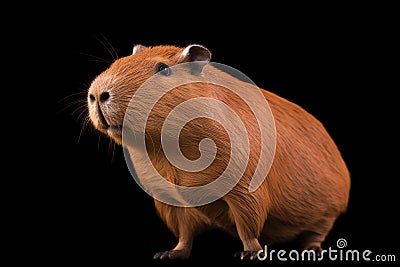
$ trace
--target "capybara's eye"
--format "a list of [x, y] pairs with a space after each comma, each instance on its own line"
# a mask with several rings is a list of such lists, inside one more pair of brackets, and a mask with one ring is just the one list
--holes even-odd
[[161, 74], [165, 76], [170, 76], [172, 72], [172, 71], [167, 64], [163, 63], [158, 63], [156, 67], [156, 72]]

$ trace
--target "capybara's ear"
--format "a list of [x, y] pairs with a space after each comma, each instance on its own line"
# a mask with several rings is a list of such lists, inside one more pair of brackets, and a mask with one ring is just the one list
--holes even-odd
[[193, 61], [204, 61], [209, 62], [211, 58], [211, 52], [205, 47], [201, 45], [195, 44], [191, 44], [193, 45], [188, 45], [187, 47], [183, 49], [182, 53], [182, 57], [188, 58], [189, 63], [190, 62]]
[[204, 66], [210, 61], [211, 57], [211, 52], [205, 47], [201, 45], [197, 44], [191, 44], [184, 48], [181, 53], [181, 57], [183, 58], [185, 62], [192, 62], [197, 63], [193, 65], [192, 72], [194, 74], [198, 74], [202, 72]]
[[134, 54], [136, 54], [145, 50], [146, 48], [147, 50], [147, 47], [139, 44], [135, 45], [134, 45], [132, 52], [132, 56]]

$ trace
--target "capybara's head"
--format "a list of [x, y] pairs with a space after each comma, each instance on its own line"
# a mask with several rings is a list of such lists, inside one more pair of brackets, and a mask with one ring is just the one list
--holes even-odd
[[96, 129], [112, 138], [118, 144], [122, 144], [122, 126], [125, 113], [131, 99], [139, 87], [149, 78], [158, 73], [166, 76], [170, 75], [170, 71], [169, 67], [180, 63], [196, 61], [203, 62], [207, 62], [211, 59], [211, 54], [209, 50], [202, 45], [193, 44], [183, 48], [174, 46], [164, 45], [149, 47], [138, 45], [134, 46], [132, 55], [118, 59], [110, 65], [110, 67], [96, 77], [92, 82], [88, 91], [87, 102], [89, 113], [89, 118]]

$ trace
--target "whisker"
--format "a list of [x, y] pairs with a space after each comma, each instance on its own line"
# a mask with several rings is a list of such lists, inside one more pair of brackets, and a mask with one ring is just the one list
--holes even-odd
[[80, 120], [84, 121], [81, 123], [89, 123], [90, 121], [88, 114], [89, 113], [85, 110], [87, 109], [82, 109], [77, 116], [77, 122], [82, 121]]
[[84, 130], [90, 127], [93, 127], [91, 123], [90, 124], [90, 119], [88, 115], [86, 113], [85, 119], [84, 117], [83, 122], [78, 136], [77, 143], [77, 145], [80, 141], [81, 137], [83, 134]]
[[103, 38], [107, 43], [113, 52], [115, 56], [115, 57], [112, 58], [115, 60], [117, 60], [119, 57], [117, 52], [114, 48], [113, 46], [106, 37], [102, 34], [101, 34]]
[[57, 112], [62, 113], [66, 111], [66, 110], [70, 108], [74, 108], [76, 106], [80, 107], [81, 106], [86, 106], [86, 99], [87, 91], [86, 89], [82, 89], [78, 92], [72, 93], [61, 98], [57, 101], [56, 100], [56, 104], [60, 106], [60, 107]]
[[108, 148], [109, 152], [107, 153], [111, 154], [110, 159], [111, 157], [111, 162], [115, 161], [114, 160], [114, 158], [115, 154], [114, 156], [115, 148], [115, 143], [110, 137], [109, 140], [109, 144]]
[[104, 58], [90, 54], [85, 53], [82, 52], [79, 54], [93, 58], [89, 61], [95, 62], [99, 62], [103, 63], [110, 64], [114, 61], [110, 60], [108, 60]]
[[98, 138], [98, 142], [97, 147], [99, 153], [100, 150], [100, 144], [101, 134], [99, 134]]
[[[111, 49], [106, 45], [110, 43], [107, 40], [106, 43], [104, 41], [97, 37], [95, 37], [97, 41], [99, 41], [110, 55], [115, 62], [116, 58], [114, 54], [113, 53], [114, 50], [115, 52], [114, 48]], [[106, 40], [106, 37], [105, 39], [104, 35], [101, 36]]]
[[[56, 103], [63, 105], [59, 112], [64, 112], [69, 111], [69, 114], [73, 116], [77, 121], [81, 122], [81, 126], [78, 134], [77, 143], [81, 142], [83, 135], [86, 131], [94, 131], [98, 135], [97, 146], [97, 151], [99, 152], [104, 149], [103, 145], [104, 139], [102, 139], [103, 133], [96, 130], [96, 127], [92, 123], [89, 114], [87, 95], [92, 81], [88, 81], [82, 82], [81, 80], [80, 85], [85, 89], [64, 97]], [[79, 54], [89, 58], [89, 61], [94, 61], [111, 64], [120, 57], [114, 47], [105, 35], [101, 33], [93, 37], [107, 52], [100, 56], [89, 53], [81, 52]], [[108, 150], [111, 157], [111, 161], [115, 161], [116, 143], [112, 138], [108, 138]]]
[[58, 103], [62, 103], [60, 102], [66, 101], [70, 98], [73, 97], [77, 97], [77, 96], [81, 97], [82, 96], [86, 96], [87, 92], [85, 91], [79, 91], [81, 92], [72, 93], [63, 97], [56, 102]]
[[87, 81], [87, 80], [85, 81], [80, 81], [79, 83], [81, 87], [82, 85], [83, 89], [82, 88], [83, 92], [84, 93], [86, 94], [87, 92], [87, 87], [88, 89], [91, 83], [91, 81]]
[[81, 112], [87, 112], [88, 110], [86, 101], [74, 101], [74, 103], [70, 103], [76, 106], [76, 107], [73, 111], [72, 110], [70, 114], [74, 116], [77, 115], [81, 114]]
[[67, 103], [61, 108], [59, 110], [60, 114], [61, 112], [65, 112], [68, 109], [73, 108], [75, 109], [71, 112], [72, 116], [76, 111], [77, 109], [80, 110], [87, 107], [86, 105], [86, 101], [81, 99], [76, 100], [72, 101], [71, 101]]

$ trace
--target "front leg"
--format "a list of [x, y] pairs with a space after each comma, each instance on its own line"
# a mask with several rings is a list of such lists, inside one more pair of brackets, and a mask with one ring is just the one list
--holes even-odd
[[236, 226], [237, 228], [238, 234], [242, 242], [243, 246], [243, 251], [237, 252], [234, 256], [241, 259], [242, 260], [253, 260], [257, 258], [257, 256], [258, 252], [263, 249], [262, 248], [256, 236], [256, 233], [253, 232], [243, 220], [243, 218], [237, 218]]
[[[238, 235], [242, 242], [243, 246], [243, 251], [238, 252], [234, 256], [239, 258], [242, 260], [252, 260], [256, 259], [258, 253], [262, 248], [258, 240], [258, 236], [259, 237], [266, 218], [266, 210], [260, 207], [256, 201], [246, 201], [245, 197], [240, 197], [234, 196], [236, 197], [227, 200], [231, 213], [235, 223]], [[251, 200], [248, 197], [247, 200]]]
[[193, 237], [189, 236], [183, 236], [183, 235], [179, 237], [179, 241], [175, 248], [171, 250], [166, 251], [162, 252], [157, 252], [153, 257], [153, 259], [162, 259], [160, 260], [167, 259], [188, 259], [190, 255], [192, 247], [193, 239]]
[[178, 244], [173, 249], [156, 253], [153, 257], [153, 259], [158, 259], [162, 260], [169, 259], [188, 259], [190, 256], [194, 236], [205, 228], [209, 220], [195, 208], [178, 207], [172, 206], [155, 200], [156, 208], [161, 218], [174, 235], [178, 238]]

